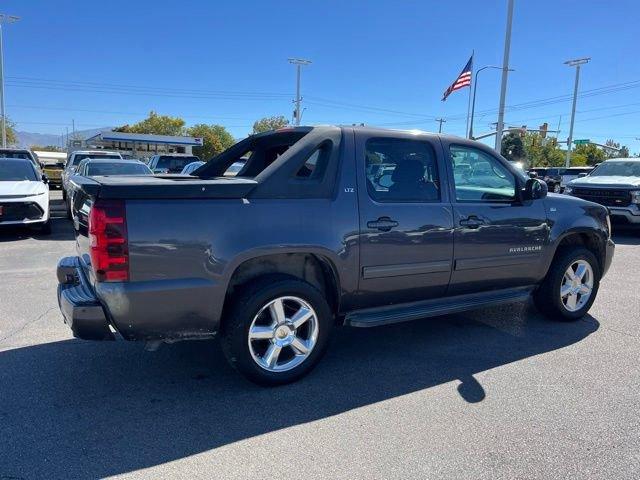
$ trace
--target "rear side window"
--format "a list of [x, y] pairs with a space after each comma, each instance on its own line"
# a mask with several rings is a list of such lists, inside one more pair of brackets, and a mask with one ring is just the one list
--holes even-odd
[[328, 160], [328, 156], [329, 150], [327, 146], [320, 146], [310, 155], [296, 174], [296, 178], [301, 179], [321, 179], [324, 174]]
[[436, 202], [440, 200], [440, 185], [435, 154], [431, 145], [425, 141], [407, 139], [387, 138], [372, 138], [367, 141], [365, 152], [365, 164], [367, 183], [367, 189], [371, 198], [380, 202]]

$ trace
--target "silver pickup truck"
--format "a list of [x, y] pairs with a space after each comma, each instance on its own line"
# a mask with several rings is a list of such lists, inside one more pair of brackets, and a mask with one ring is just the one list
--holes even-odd
[[605, 161], [588, 174], [570, 182], [565, 189], [565, 193], [577, 197], [597, 203], [608, 207], [612, 220], [625, 224], [640, 225], [640, 158], [620, 158]]
[[[600, 280], [609, 267], [614, 250], [606, 207], [568, 196], [548, 194], [545, 182], [529, 177], [485, 145], [452, 136], [357, 127], [322, 126], [284, 129], [248, 137], [199, 168], [192, 176], [170, 175], [130, 177], [73, 177], [76, 188], [72, 206], [77, 240], [77, 256], [63, 258], [58, 265], [58, 299], [65, 320], [77, 337], [98, 340], [142, 340], [153, 349], [163, 342], [220, 337], [228, 361], [254, 382], [277, 385], [295, 380], [311, 370], [323, 355], [333, 326], [372, 327], [533, 298], [539, 309], [554, 320], [575, 320], [586, 314], [595, 299]], [[227, 171], [241, 161], [245, 162], [234, 177]]]

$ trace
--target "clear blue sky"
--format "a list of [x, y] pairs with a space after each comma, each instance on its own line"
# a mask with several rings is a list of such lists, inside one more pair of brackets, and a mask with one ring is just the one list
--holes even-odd
[[[314, 61], [303, 73], [304, 123], [360, 123], [406, 128], [437, 129], [436, 116], [446, 117], [445, 132], [464, 134], [468, 90], [457, 91], [443, 104], [441, 94], [455, 78], [474, 48], [477, 67], [502, 61], [507, 0], [443, 2], [429, 1], [198, 1], [166, 2], [139, 0], [100, 2], [3, 1], [3, 12], [23, 17], [18, 23], [4, 27], [7, 112], [22, 131], [61, 134], [74, 118], [78, 130], [135, 122], [152, 109], [164, 114], [183, 116], [188, 124], [203, 122], [225, 124], [237, 138], [245, 135], [256, 118], [278, 114], [291, 115], [295, 76], [287, 57], [304, 57]], [[631, 147], [632, 152], [640, 152], [640, 121], [639, 2], [631, 0], [601, 1], [516, 0], [510, 65], [517, 70], [510, 76], [507, 106], [571, 94], [575, 70], [562, 64], [567, 59], [591, 55], [593, 61], [582, 70], [581, 91], [611, 87], [579, 100], [575, 137], [600, 141], [611, 137]], [[554, 99], [544, 105], [507, 111], [507, 124], [537, 126], [545, 120], [555, 129], [561, 115], [561, 137], [567, 138], [570, 102]], [[476, 133], [488, 131], [498, 104], [499, 70], [486, 70], [479, 75], [477, 111], [493, 111], [477, 116]]]

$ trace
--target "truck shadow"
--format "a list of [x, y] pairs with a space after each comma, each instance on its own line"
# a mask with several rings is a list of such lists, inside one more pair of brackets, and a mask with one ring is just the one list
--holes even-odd
[[241, 440], [336, 415], [360, 407], [450, 382], [455, 394], [472, 403], [502, 392], [485, 390], [474, 374], [577, 343], [599, 329], [599, 323], [592, 316], [571, 324], [546, 321], [526, 305], [515, 305], [367, 330], [345, 328], [337, 331], [327, 355], [315, 371], [297, 384], [267, 390], [248, 383], [226, 365], [216, 342], [183, 343], [164, 347], [154, 354], [144, 353], [139, 345], [126, 343], [96, 343], [68, 340], [0, 352], [0, 475], [21, 478], [100, 478], [147, 468], [217, 448]]
[[640, 245], [640, 227], [614, 227], [612, 237], [613, 241], [618, 245]]

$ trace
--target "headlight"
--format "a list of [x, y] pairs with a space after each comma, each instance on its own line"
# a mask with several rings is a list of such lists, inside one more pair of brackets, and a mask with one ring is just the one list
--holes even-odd
[[566, 186], [564, 189], [564, 193], [567, 194], [571, 194], [573, 191], [573, 187], [569, 186]]
[[630, 192], [631, 196], [631, 203], [638, 204], [640, 204], [640, 190], [635, 190], [637, 191], [632, 191]]

